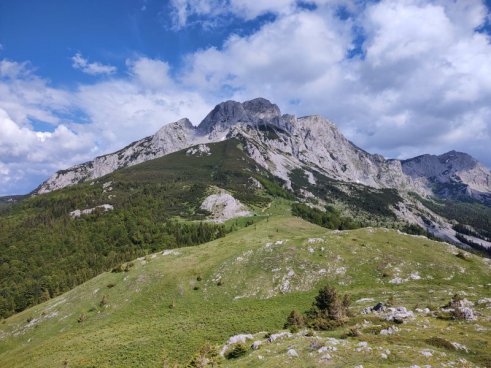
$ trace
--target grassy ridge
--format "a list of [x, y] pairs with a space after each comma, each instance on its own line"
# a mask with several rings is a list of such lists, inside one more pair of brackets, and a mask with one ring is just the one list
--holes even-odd
[[[158, 254], [134, 262], [135, 266], [127, 273], [105, 273], [61, 296], [11, 317], [0, 325], [0, 361], [3, 367], [44, 367], [61, 366], [66, 359], [70, 367], [125, 367], [129, 366], [160, 367], [164, 355], [174, 361], [185, 362], [207, 341], [220, 344], [236, 333], [256, 333], [281, 329], [289, 312], [294, 308], [304, 310], [308, 308], [318, 287], [328, 282], [352, 294], [354, 300], [370, 297], [382, 301], [393, 295], [399, 306], [438, 306], [446, 303], [452, 293], [466, 291], [471, 299], [491, 296], [489, 266], [484, 259], [470, 255], [467, 261], [455, 256], [455, 248], [420, 237], [402, 235], [390, 230], [363, 229], [341, 232], [333, 232], [289, 216], [274, 216], [207, 244], [177, 250], [178, 254]], [[466, 331], [466, 344], [474, 351], [467, 359], [477, 361], [486, 357], [487, 345], [480, 343], [483, 337], [471, 323], [448, 333], [457, 336], [459, 331]], [[393, 277], [405, 278], [417, 271], [422, 278], [397, 285], [389, 282]], [[417, 334], [405, 337], [403, 345], [416, 346], [423, 344]], [[479, 325], [491, 328], [490, 322], [480, 320]], [[399, 357], [401, 365], [406, 361], [403, 355]], [[359, 311], [364, 304], [358, 304], [354, 309]], [[265, 367], [275, 366], [274, 359]], [[82, 314], [86, 316], [83, 322], [78, 322]], [[332, 332], [339, 336], [345, 330]], [[284, 350], [276, 352], [283, 356]]]

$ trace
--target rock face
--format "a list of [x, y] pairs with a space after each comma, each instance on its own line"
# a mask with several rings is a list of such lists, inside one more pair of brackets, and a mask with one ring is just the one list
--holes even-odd
[[223, 222], [229, 219], [237, 217], [247, 216], [251, 214], [241, 202], [236, 199], [231, 195], [225, 191], [222, 190], [215, 194], [208, 196], [203, 202], [200, 208], [209, 212], [213, 215], [211, 221], [218, 222]]
[[194, 142], [196, 129], [188, 119], [182, 119], [174, 123], [166, 125], [157, 131], [155, 135], [141, 139], [114, 153], [97, 157], [92, 161], [81, 164], [68, 169], [59, 171], [42, 184], [35, 192], [40, 194], [63, 188], [70, 185], [104, 176], [120, 168], [135, 165], [191, 146]]
[[442, 184], [438, 196], [457, 189], [480, 199], [489, 197], [491, 202], [491, 175], [488, 169], [466, 154], [451, 152], [441, 156], [426, 155], [403, 161], [385, 159], [379, 155], [367, 153], [347, 140], [331, 122], [320, 116], [296, 117], [292, 115], [282, 114], [278, 106], [263, 98], [258, 98], [245, 102], [228, 101], [218, 104], [195, 128], [187, 118], [164, 126], [154, 135], [135, 142], [114, 153], [98, 157], [94, 160], [58, 172], [41, 185], [35, 192], [39, 194], [49, 192], [66, 186], [100, 177], [124, 167], [133, 165], [187, 148], [190, 155], [208, 155], [206, 144], [232, 138], [240, 139], [244, 146], [244, 151], [260, 165], [267, 169], [290, 185], [290, 174], [293, 169], [303, 169], [310, 183], [315, 183], [313, 172], [317, 171], [336, 180], [359, 183], [376, 188], [392, 188], [430, 194], [436, 183]]
[[407, 175], [426, 186], [434, 188], [435, 193], [442, 197], [447, 197], [470, 196], [482, 200], [488, 198], [491, 202], [491, 171], [485, 167], [468, 154], [454, 151], [451, 151], [438, 156], [434, 155], [423, 155], [410, 159], [401, 161], [403, 172]]

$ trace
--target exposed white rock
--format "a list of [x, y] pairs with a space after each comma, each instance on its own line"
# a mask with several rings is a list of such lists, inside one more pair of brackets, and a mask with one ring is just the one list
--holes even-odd
[[454, 347], [455, 349], [464, 351], [468, 353], [469, 352], [468, 348], [464, 345], [456, 342], [451, 342], [451, 343]]
[[319, 359], [322, 361], [328, 361], [332, 359], [332, 356], [329, 354], [325, 354]]
[[291, 349], [293, 348], [289, 349], [288, 348], [287, 354], [288, 356], [293, 357], [297, 357], [299, 356], [295, 349]]
[[251, 215], [251, 213], [241, 202], [236, 199], [230, 194], [224, 190], [220, 190], [218, 193], [209, 195], [203, 202], [200, 207], [200, 208], [209, 212], [212, 214], [211, 221], [218, 222], [223, 222], [231, 218], [247, 216]]
[[78, 209], [70, 212], [69, 215], [73, 218], [77, 218], [83, 215], [91, 214], [92, 213], [99, 209], [100, 209], [104, 212], [113, 210], [114, 208], [112, 205], [108, 204], [103, 204], [92, 208], [80, 210]]
[[177, 251], [172, 249], [166, 249], [168, 250], [163, 250], [161, 254], [164, 256], [171, 255], [179, 255], [181, 254]]
[[481, 298], [483, 299], [479, 299], [477, 302], [477, 304], [486, 304], [491, 305], [491, 298]]
[[263, 343], [261, 340], [257, 340], [252, 343], [251, 348], [254, 350], [258, 350]]
[[288, 338], [292, 337], [292, 334], [289, 332], [281, 332], [279, 333], [273, 334], [266, 340], [269, 342], [273, 342], [279, 339], [284, 338]]
[[203, 156], [207, 156], [211, 155], [210, 147], [205, 144], [201, 144], [190, 148], [186, 151], [186, 154], [190, 156], [199, 156], [197, 157]]
[[386, 329], [382, 329], [380, 332], [380, 335], [391, 335], [396, 333], [399, 332], [399, 328], [395, 326], [390, 326], [390, 327]]

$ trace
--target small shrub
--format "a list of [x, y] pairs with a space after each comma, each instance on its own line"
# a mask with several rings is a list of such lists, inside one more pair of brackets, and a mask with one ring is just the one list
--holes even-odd
[[206, 343], [200, 350], [191, 360], [186, 367], [196, 368], [215, 367], [219, 366], [223, 358], [220, 355], [219, 349], [215, 346], [208, 343]]
[[295, 333], [299, 332], [299, 330], [300, 330], [298, 326], [291, 325], [289, 329], [290, 333], [294, 334]]
[[361, 333], [359, 329], [355, 326], [356, 327], [352, 327], [348, 330], [347, 335], [349, 337], [357, 337], [361, 336]]
[[455, 256], [463, 260], [468, 261], [469, 261], [469, 259], [466, 254], [461, 251], [458, 251], [458, 252]]
[[301, 328], [305, 326], [305, 321], [303, 315], [295, 309], [290, 313], [290, 314], [287, 319], [287, 321], [285, 324], [284, 328], [290, 328], [295, 327], [297, 331]]
[[426, 339], [425, 342], [430, 345], [434, 346], [438, 348], [444, 348], [448, 350], [456, 350], [456, 349], [453, 344], [449, 341], [443, 338], [437, 337], [433, 337]]
[[219, 279], [216, 285], [218, 286], [222, 286], [223, 284], [223, 282], [220, 278], [220, 281]]
[[202, 277], [201, 276], [197, 276], [196, 280], [199, 282], [202, 281]]
[[328, 331], [336, 329], [336, 328], [341, 326], [346, 322], [339, 320], [333, 320], [322, 318], [316, 318], [309, 321], [309, 327], [310, 327], [316, 330], [324, 331]]
[[452, 314], [453, 313], [448, 312], [440, 311], [436, 313], [436, 317], [437, 319], [446, 320], [452, 320], [454, 318]]
[[350, 303], [350, 299], [348, 295], [345, 295], [342, 300], [334, 287], [326, 286], [319, 290], [319, 294], [315, 297], [315, 301], [312, 306], [315, 308], [314, 313], [319, 317], [324, 318], [329, 320], [340, 321], [346, 319], [349, 305]]
[[390, 295], [386, 302], [385, 301], [385, 306], [388, 307], [394, 307], [395, 303], [395, 300], [393, 295]]
[[108, 289], [109, 288], [112, 288], [117, 284], [111, 283], [110, 283], [106, 285]]
[[230, 360], [231, 359], [236, 359], [243, 356], [247, 354], [248, 350], [248, 348], [245, 344], [241, 343], [237, 343], [226, 353], [225, 357]]
[[82, 323], [82, 322], [86, 321], [87, 317], [83, 312], [82, 315], [81, 313], [77, 321], [78, 323]]
[[195, 286], [194, 285], [193, 290], [199, 290], [199, 286]]
[[100, 302], [99, 301], [99, 305], [101, 308], [107, 305], [107, 299], [106, 295], [103, 295], [103, 296]]

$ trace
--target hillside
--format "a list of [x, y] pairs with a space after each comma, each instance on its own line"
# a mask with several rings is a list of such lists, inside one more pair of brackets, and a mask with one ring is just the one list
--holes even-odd
[[[240, 156], [246, 161], [249, 172], [259, 172], [283, 190], [289, 191], [292, 198], [304, 202], [321, 210], [332, 204], [364, 224], [387, 225], [387, 218], [392, 218], [392, 222], [407, 223], [422, 229], [418, 231], [461, 246], [489, 254], [491, 247], [489, 233], [491, 184], [491, 171], [468, 154], [452, 151], [439, 156], [425, 155], [401, 161], [366, 152], [348, 140], [331, 121], [317, 115], [299, 117], [281, 112], [278, 106], [263, 98], [257, 98], [246, 102], [228, 101], [220, 103], [196, 126], [185, 118], [164, 126], [153, 135], [134, 142], [118, 151], [55, 173], [34, 191], [35, 195], [48, 193], [79, 184], [91, 183], [116, 172], [131, 173], [125, 169], [137, 167], [167, 157], [166, 163], [180, 159], [187, 150], [198, 150], [205, 161], [208, 154], [200, 151], [229, 140], [240, 142]], [[216, 176], [217, 169], [206, 165], [215, 182], [224, 182]], [[465, 202], [465, 216], [454, 208], [462, 208]], [[243, 195], [250, 190], [238, 190], [238, 194]], [[180, 171], [177, 161], [173, 167], [175, 171]], [[188, 170], [187, 161], [182, 170]], [[137, 173], [131, 178], [139, 180]], [[149, 177], [143, 173], [143, 180]]]
[[[62, 295], [4, 320], [0, 327], [0, 360], [2, 367], [125, 367], [129, 366], [162, 367], [163, 360], [184, 363], [207, 342], [221, 346], [234, 334], [256, 334], [253, 339], [262, 340], [263, 346], [257, 351], [249, 350], [244, 357], [224, 361], [224, 366], [251, 366], [274, 367], [293, 364], [297, 367], [325, 366], [326, 362], [333, 366], [353, 366], [363, 363], [365, 367], [424, 365], [441, 366], [445, 363], [460, 367], [489, 366], [491, 359], [489, 352], [491, 311], [481, 299], [491, 297], [490, 262], [470, 254], [458, 253], [456, 247], [419, 237], [405, 235], [392, 230], [368, 228], [341, 232], [327, 230], [287, 215], [284, 201], [276, 200], [267, 212], [272, 215], [255, 224], [203, 245], [152, 254], [134, 261], [128, 272], [106, 272]], [[328, 282], [342, 291], [352, 293], [351, 309], [354, 315], [346, 325], [329, 332], [315, 332], [315, 337], [298, 334], [269, 343], [263, 335], [281, 330], [291, 309], [308, 310], [318, 288]], [[475, 304], [474, 310], [478, 319], [467, 321], [437, 319], [438, 310], [458, 292]], [[375, 314], [361, 315], [363, 308], [390, 299], [394, 305], [408, 307], [416, 316], [398, 325], [384, 321]], [[354, 337], [341, 338], [355, 324], [362, 334]], [[437, 337], [464, 347], [454, 349], [431, 337]], [[391, 335], [380, 334], [381, 329], [396, 326]], [[316, 351], [327, 345], [322, 354]], [[428, 313], [421, 310], [427, 307], [432, 310]]]

